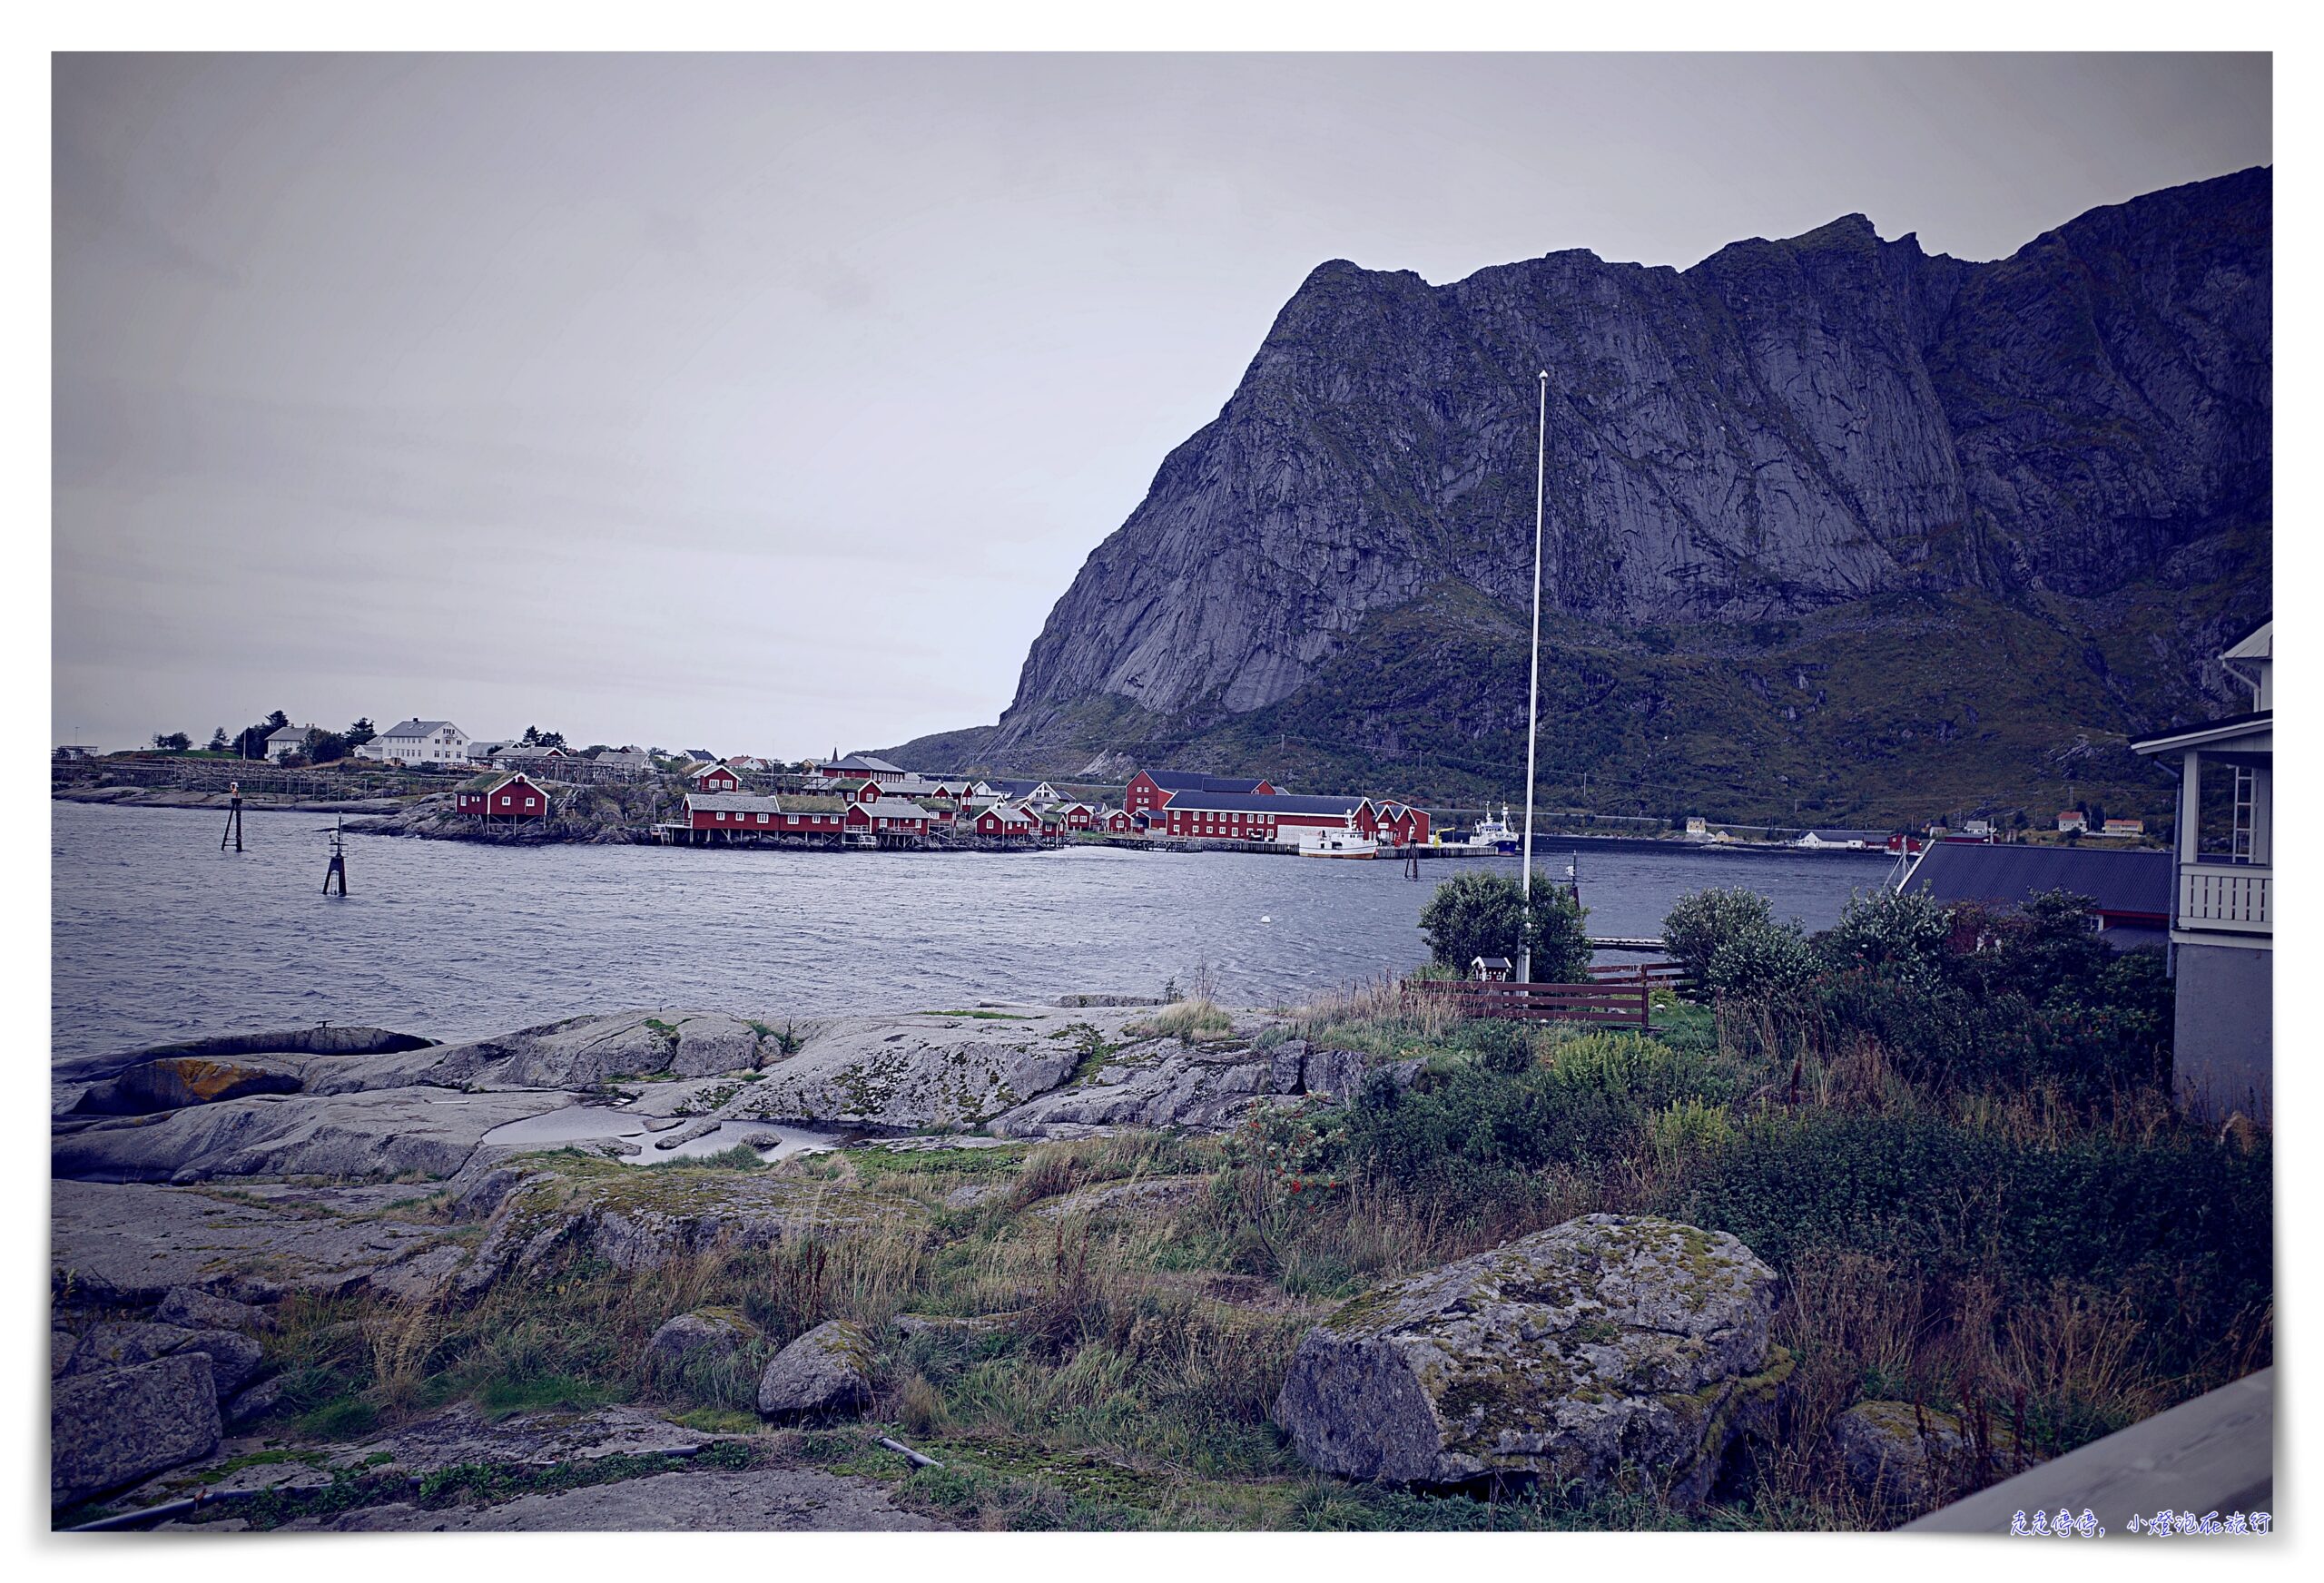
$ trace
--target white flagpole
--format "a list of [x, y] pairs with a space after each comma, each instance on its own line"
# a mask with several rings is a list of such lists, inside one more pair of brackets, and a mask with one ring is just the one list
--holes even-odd
[[1539, 411], [1537, 420], [1537, 477], [1528, 738], [1521, 884], [1523, 934], [1520, 943], [1518, 979], [1521, 982], [1531, 982], [1531, 890], [1535, 793], [1535, 761], [1538, 707], [1541, 567], [1545, 477], [1547, 372], [1539, 373]]

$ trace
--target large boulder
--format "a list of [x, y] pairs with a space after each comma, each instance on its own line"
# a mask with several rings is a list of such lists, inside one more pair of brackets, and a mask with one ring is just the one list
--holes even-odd
[[1852, 1490], [1895, 1518], [1927, 1509], [1938, 1500], [1969, 1493], [2043, 1459], [2020, 1457], [2015, 1438], [2006, 1426], [1992, 1424], [1981, 1437], [1971, 1433], [1955, 1415], [1931, 1408], [1896, 1401], [1867, 1401], [1834, 1416], [1827, 1431], [1827, 1445]]
[[131, 1366], [176, 1355], [202, 1355], [209, 1359], [218, 1401], [228, 1399], [256, 1375], [264, 1362], [261, 1345], [247, 1336], [223, 1329], [190, 1329], [172, 1324], [109, 1322], [93, 1326], [79, 1341], [66, 1366], [66, 1374], [74, 1375]]
[[197, 1354], [179, 1354], [125, 1368], [61, 1377], [52, 1383], [52, 1502], [58, 1507], [87, 1499], [208, 1454], [220, 1441], [222, 1425], [210, 1361]]
[[143, 1115], [264, 1094], [298, 1093], [302, 1084], [296, 1066], [254, 1058], [230, 1059], [184, 1056], [145, 1063], [84, 1090], [72, 1109], [84, 1115]]
[[1303, 1338], [1275, 1405], [1275, 1419], [1310, 1465], [1345, 1478], [1443, 1486], [1493, 1478], [1537, 1479], [1594, 1494], [1610, 1487], [1628, 1463], [1684, 1507], [1703, 1499], [1737, 1437], [1769, 1433], [1775, 1394], [1792, 1361], [1768, 1340], [1777, 1277], [1736, 1238], [1657, 1218], [1592, 1214], [1357, 1297]]
[[734, 1309], [713, 1307], [675, 1315], [657, 1328], [646, 1344], [641, 1361], [645, 1375], [658, 1391], [712, 1402], [742, 1404], [749, 1398], [748, 1359], [763, 1339], [757, 1328]]
[[862, 1330], [847, 1321], [833, 1320], [818, 1326], [787, 1345], [768, 1365], [758, 1384], [757, 1407], [763, 1416], [786, 1421], [816, 1421], [858, 1414], [871, 1402], [870, 1366], [872, 1351]]

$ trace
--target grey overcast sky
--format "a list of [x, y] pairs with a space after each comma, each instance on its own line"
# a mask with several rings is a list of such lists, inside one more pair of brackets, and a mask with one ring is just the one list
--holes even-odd
[[1684, 268], [1734, 239], [1795, 234], [1851, 211], [1958, 257], [1996, 258], [2091, 206], [2270, 161], [2270, 67], [2266, 56], [59, 56], [54, 66], [54, 736], [113, 746], [288, 712], [303, 723], [443, 716], [484, 737], [537, 723], [591, 742], [799, 755], [990, 721], [1009, 703], [1027, 645], [1085, 557], [1135, 507], [1166, 451], [1216, 414], [1286, 295], [1324, 259], [1417, 271], [1433, 282], [1561, 248]]

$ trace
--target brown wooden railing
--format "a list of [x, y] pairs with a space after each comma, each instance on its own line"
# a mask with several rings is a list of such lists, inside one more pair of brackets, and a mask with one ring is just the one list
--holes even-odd
[[1449, 1005], [1457, 1016], [1526, 1021], [1573, 1021], [1616, 1024], [1649, 1028], [1650, 988], [1647, 982], [1534, 983], [1466, 980], [1422, 981], [1406, 986], [1406, 996]]
[[1591, 980], [1598, 983], [1639, 983], [1674, 987], [1684, 986], [1688, 981], [1688, 973], [1680, 964], [1665, 959], [1628, 963], [1593, 965], [1590, 970]]

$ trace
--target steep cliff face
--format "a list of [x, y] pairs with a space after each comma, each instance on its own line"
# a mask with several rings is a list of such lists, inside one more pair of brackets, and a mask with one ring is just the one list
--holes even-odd
[[[1688, 270], [1608, 263], [1580, 251], [1492, 269], [1444, 287], [1337, 261], [1320, 266], [1288, 301], [1219, 418], [1170, 453], [1140, 507], [1089, 557], [1030, 650], [1012, 707], [973, 746], [996, 762], [1085, 758], [1129, 729], [1187, 742], [1257, 711], [1288, 712], [1390, 612], [1465, 607], [1446, 584], [1514, 612], [1530, 597], [1536, 370], [1550, 374], [1545, 601], [1620, 649], [1627, 637], [1787, 620], [1904, 592], [1965, 596], [2069, 630], [2089, 603], [2210, 572], [2255, 585], [2222, 620], [2266, 604], [2265, 529], [2270, 508], [2271, 176], [2255, 169], [2089, 212], [1991, 264], [1925, 254], [1912, 236], [1884, 242], [1862, 215], [1786, 241], [1738, 242]], [[1426, 622], [1396, 625], [1425, 665]], [[2157, 664], [2195, 665], [2167, 634]], [[2128, 717], [2172, 705], [2123, 694]]]

